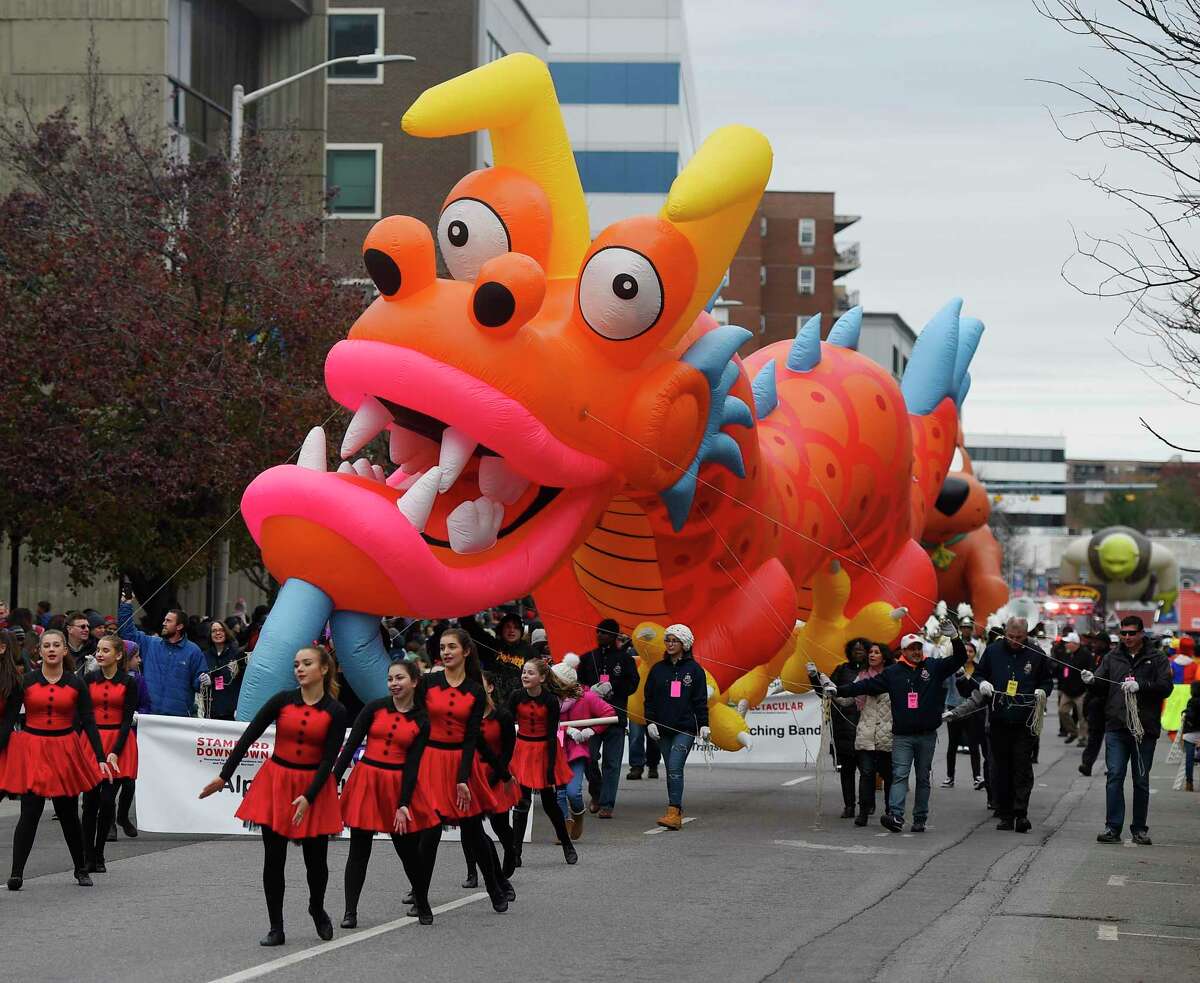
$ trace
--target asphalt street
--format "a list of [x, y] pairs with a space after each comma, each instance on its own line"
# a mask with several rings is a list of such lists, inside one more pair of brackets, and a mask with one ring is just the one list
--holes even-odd
[[[407, 885], [393, 853], [381, 843], [376, 848], [360, 908], [360, 928], [320, 944], [307, 915], [303, 867], [297, 850], [289, 858], [286, 947], [264, 951], [256, 943], [267, 927], [260, 885], [261, 843], [248, 837], [193, 840], [147, 835], [109, 845], [108, 870], [89, 891], [74, 885], [64, 845], [47, 809], [21, 893], [0, 892], [0, 932], [6, 976], [24, 981], [298, 981], [321, 977], [353, 981], [418, 977], [427, 983], [512, 980], [553, 983], [565, 980], [752, 981], [1069, 981], [1196, 980], [1200, 963], [1200, 796], [1171, 789], [1179, 766], [1165, 763], [1164, 741], [1151, 777], [1151, 847], [1097, 845], [1103, 822], [1103, 766], [1090, 779], [1077, 774], [1079, 750], [1065, 747], [1048, 725], [1031, 810], [1032, 834], [997, 832], [961, 756], [958, 788], [939, 790], [944, 756], [939, 747], [929, 832], [890, 834], [874, 821], [863, 830], [841, 818], [836, 776], [827, 770], [689, 765], [685, 813], [692, 819], [681, 832], [658, 832], [654, 822], [666, 801], [663, 781], [623, 782], [614, 820], [587, 819], [577, 867], [566, 867], [541, 820], [514, 881], [519, 896], [506, 915], [493, 914], [483, 894], [462, 889], [463, 865], [458, 843], [443, 843], [431, 896], [438, 914], [431, 928], [404, 917], [399, 900]], [[328, 909], [340, 921], [346, 843], [332, 846]], [[0, 802], [0, 870], [8, 870], [15, 807]]]

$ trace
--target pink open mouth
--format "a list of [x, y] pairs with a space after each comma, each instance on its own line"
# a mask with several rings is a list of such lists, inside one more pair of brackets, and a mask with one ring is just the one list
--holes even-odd
[[[326, 363], [326, 383], [332, 397], [355, 413], [342, 444], [342, 456], [352, 458], [375, 437], [387, 430], [391, 470], [364, 457], [342, 464], [338, 473], [326, 473], [323, 434], [314, 430], [297, 465], [281, 465], [260, 475], [247, 489], [241, 506], [251, 533], [260, 544], [264, 521], [275, 516], [296, 516], [332, 531], [372, 559], [387, 574], [409, 613], [432, 617], [462, 614], [522, 595], [547, 576], [586, 532], [589, 513], [598, 514], [607, 502], [615, 476], [607, 463], [565, 445], [520, 403], [476, 377], [413, 350], [378, 341], [346, 339], [332, 349]], [[308, 578], [320, 587], [319, 559]]]

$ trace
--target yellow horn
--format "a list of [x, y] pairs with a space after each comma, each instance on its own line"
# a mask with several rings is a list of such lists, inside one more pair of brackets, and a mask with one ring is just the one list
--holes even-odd
[[550, 199], [553, 216], [553, 233], [547, 271], [549, 278], [576, 277], [591, 239], [585, 198], [549, 70], [544, 63], [531, 54], [517, 53], [500, 59], [426, 90], [406, 112], [401, 123], [405, 132], [417, 137], [440, 137], [458, 135], [485, 129], [489, 131], [496, 165], [511, 167], [528, 175], [540, 185]]
[[757, 207], [771, 172], [773, 155], [768, 139], [756, 130], [742, 126], [727, 126], [716, 131], [707, 139], [673, 182], [661, 216], [675, 226], [692, 244], [698, 259], [698, 274], [695, 290], [687, 308], [670, 336], [663, 338], [663, 347], [672, 347], [690, 327], [721, 281]]

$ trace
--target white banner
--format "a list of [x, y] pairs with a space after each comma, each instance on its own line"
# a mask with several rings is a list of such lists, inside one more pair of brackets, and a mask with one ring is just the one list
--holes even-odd
[[[747, 711], [746, 728], [753, 741], [753, 748], [731, 752], [715, 748], [713, 762], [724, 765], [748, 764], [777, 764], [804, 765], [813, 763], [821, 749], [821, 713], [820, 698], [812, 694], [797, 695], [783, 693], [767, 697], [758, 707]], [[704, 756], [694, 752], [688, 759], [690, 765], [704, 764]]]
[[[224, 789], [201, 801], [198, 792], [218, 774], [245, 727], [246, 723], [186, 717], [139, 715], [137, 726], [139, 771], [135, 794], [138, 827], [149, 832], [200, 834], [260, 834], [246, 828], [234, 814], [263, 762], [269, 758], [273, 750], [274, 728], [269, 728], [253, 743]], [[443, 835], [448, 840], [458, 839], [458, 830], [448, 828]], [[525, 841], [532, 840], [532, 822], [528, 824]], [[353, 763], [344, 776], [343, 784], [353, 770]], [[485, 831], [494, 837], [488, 823], [484, 824]]]

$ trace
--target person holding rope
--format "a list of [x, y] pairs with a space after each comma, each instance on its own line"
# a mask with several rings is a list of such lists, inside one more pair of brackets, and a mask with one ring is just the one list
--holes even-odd
[[[101, 744], [106, 756], [113, 755], [116, 761], [115, 773], [122, 779], [136, 780], [138, 770], [137, 734], [132, 729], [139, 698], [137, 683], [126, 671], [126, 652], [124, 642], [114, 633], [100, 638], [94, 656], [98, 667], [85, 676]], [[105, 844], [116, 815], [117, 783], [101, 780], [91, 789], [83, 794], [82, 825], [84, 849], [89, 873], [106, 873]]]
[[389, 834], [411, 885], [418, 921], [424, 926], [434, 922], [428, 892], [442, 824], [418, 784], [420, 761], [430, 732], [427, 715], [414, 705], [414, 695], [421, 676], [419, 668], [411, 662], [393, 661], [387, 673], [388, 696], [367, 703], [358, 716], [333, 769], [334, 785], [338, 785], [365, 739], [364, 751], [343, 789], [340, 800], [342, 820], [350, 829], [350, 847], [344, 875], [345, 911], [340, 927], [351, 930], [358, 925], [358, 906], [376, 833]]
[[217, 618], [208, 624], [208, 639], [204, 652], [207, 673], [211, 684], [202, 691], [209, 696], [208, 716], [213, 719], [234, 721], [240, 690], [242, 658], [231, 629]]
[[1054, 666], [1042, 649], [1028, 641], [1028, 624], [1024, 618], [1010, 617], [1006, 623], [1003, 637], [991, 643], [981, 658], [973, 676], [982, 696], [991, 703], [989, 729], [991, 799], [999, 819], [997, 830], [1027, 833], [1032, 827], [1027, 814], [1034, 782], [1033, 766], [1046, 700], [1054, 682]]
[[1148, 831], [1149, 779], [1156, 743], [1161, 731], [1160, 714], [1161, 702], [1172, 693], [1174, 685], [1172, 669], [1167, 655], [1146, 637], [1142, 618], [1130, 614], [1120, 621], [1120, 643], [1104, 657], [1095, 673], [1086, 670], [1081, 673], [1084, 683], [1098, 695], [1103, 695], [1105, 758], [1107, 771], [1105, 830], [1096, 837], [1100, 843], [1120, 843], [1125, 816], [1125, 776], [1133, 759], [1133, 804], [1130, 830], [1133, 843], [1145, 846], [1153, 845]]
[[[595, 753], [601, 745], [593, 738], [602, 737], [609, 728], [604, 724], [585, 724], [581, 727], [569, 725], [560, 729], [561, 754], [568, 763], [572, 776], [567, 785], [558, 792], [558, 804], [566, 822], [568, 833], [573, 841], [581, 838], [586, 814], [583, 797], [583, 786]], [[572, 721], [585, 721], [616, 716], [613, 708], [594, 689], [581, 686], [578, 676], [579, 656], [568, 652], [561, 661], [553, 666], [552, 671], [563, 690], [560, 718], [560, 725]], [[623, 747], [623, 738], [617, 747]]]
[[[892, 779], [892, 717], [890, 699], [887, 693], [853, 697], [858, 714], [854, 746], [859, 777], [859, 808], [855, 820], [855, 826], [864, 827], [875, 810], [876, 792], [876, 775], [881, 776], [884, 784], [884, 800], [886, 804], [890, 794]], [[872, 641], [868, 648], [866, 666], [856, 677], [856, 681], [875, 677], [896, 661], [886, 645]]]
[[223, 789], [252, 744], [273, 724], [276, 728], [273, 755], [263, 763], [234, 815], [261, 830], [264, 849], [263, 883], [270, 923], [269, 933], [258, 944], [271, 947], [285, 944], [283, 913], [286, 853], [289, 842], [298, 842], [302, 848], [309, 889], [309, 911], [320, 939], [327, 941], [333, 937], [333, 924], [323, 905], [328, 879], [328, 839], [343, 829], [336, 784], [328, 781], [346, 731], [346, 712], [336, 698], [338, 690], [336, 661], [324, 648], [301, 648], [295, 656], [294, 672], [299, 688], [280, 691], [267, 701], [244, 730], [218, 775], [201, 790], [199, 798], [203, 799]]
[[887, 809], [881, 819], [881, 825], [893, 832], [902, 832], [910, 772], [915, 769], [916, 785], [911, 833], [925, 832], [929, 809], [930, 775], [945, 702], [945, 680], [964, 665], [968, 653], [956, 627], [949, 621], [942, 623], [942, 634], [951, 640], [953, 655], [939, 659], [926, 659], [925, 641], [921, 635], [909, 634], [902, 637], [900, 659], [877, 675], [836, 686], [826, 677], [820, 677], [827, 698], [888, 694], [892, 717], [892, 782]]
[[596, 627], [597, 648], [581, 655], [577, 671], [579, 684], [593, 692], [616, 712], [618, 724], [605, 728], [597, 728], [591, 741], [586, 768], [590, 811], [602, 819], [612, 818], [617, 795], [624, 748], [628, 699], [638, 688], [640, 676], [632, 647], [620, 632], [620, 626], [615, 619], [605, 618]]
[[664, 634], [665, 657], [650, 669], [644, 691], [644, 702], [648, 733], [660, 746], [666, 771], [668, 806], [666, 813], [657, 820], [657, 825], [670, 830], [679, 831], [683, 823], [684, 766], [697, 736], [706, 742], [711, 734], [708, 724], [708, 691], [706, 674], [692, 655], [694, 635], [686, 625], [676, 624], [668, 627]]

